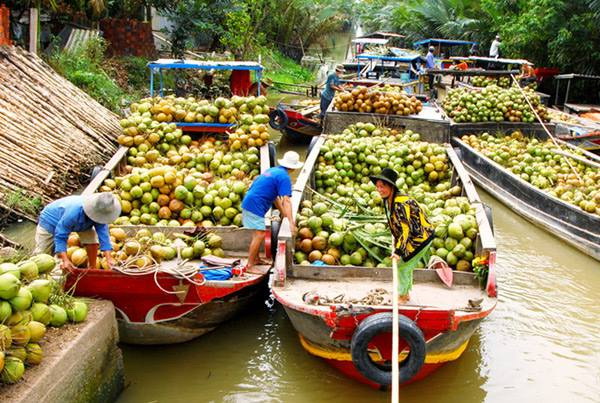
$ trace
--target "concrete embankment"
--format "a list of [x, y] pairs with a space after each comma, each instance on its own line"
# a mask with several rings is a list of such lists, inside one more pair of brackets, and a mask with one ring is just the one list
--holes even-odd
[[28, 368], [22, 380], [17, 385], [0, 387], [0, 402], [113, 402], [123, 389], [124, 384], [122, 352], [118, 347], [118, 333], [114, 307], [110, 301], [94, 301], [89, 304], [90, 309], [88, 317], [85, 322], [75, 325], [67, 325], [61, 328], [49, 328], [43, 343], [44, 359], [39, 366]]

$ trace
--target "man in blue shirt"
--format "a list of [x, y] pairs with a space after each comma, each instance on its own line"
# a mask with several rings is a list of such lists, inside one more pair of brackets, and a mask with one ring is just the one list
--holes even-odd
[[265, 215], [274, 202], [283, 217], [288, 219], [292, 234], [296, 233], [296, 228], [291, 206], [292, 185], [289, 173], [294, 170], [300, 168], [303, 164], [299, 159], [299, 154], [293, 151], [287, 151], [283, 158], [278, 160], [280, 166], [270, 168], [256, 178], [244, 198], [242, 204], [242, 221], [244, 227], [255, 230], [250, 244], [246, 269], [250, 270], [254, 265], [264, 263], [259, 260], [260, 245], [264, 239], [266, 227], [265, 222]]
[[[426, 66], [425, 66], [427, 70], [434, 69], [435, 69], [435, 58], [434, 54], [435, 50], [435, 47], [431, 46], [430, 46], [428, 50], [428, 52], [426, 56]], [[429, 74], [428, 78], [429, 86], [429, 90], [432, 95], [433, 93], [434, 76], [431, 74]]]
[[435, 56], [434, 58], [435, 47], [431, 46], [430, 45], [429, 50], [426, 56], [426, 69], [434, 69], [435, 67]]
[[340, 77], [345, 71], [343, 65], [339, 64], [335, 67], [335, 72], [328, 76], [323, 90], [321, 93], [320, 106], [321, 111], [319, 117], [323, 119], [326, 111], [333, 99], [336, 91], [343, 91], [344, 88], [341, 85]]
[[70, 196], [59, 199], [47, 205], [41, 213], [35, 236], [36, 246], [34, 253], [51, 253], [52, 249], [61, 261], [61, 268], [66, 269], [75, 269], [67, 255], [67, 241], [71, 231], [79, 234], [81, 243], [86, 247], [89, 268], [96, 268], [96, 258], [98, 250], [98, 238], [101, 249], [110, 268], [113, 262], [111, 254], [112, 250], [108, 225], [120, 215], [121, 207], [119, 200], [111, 193], [97, 193], [90, 196]]

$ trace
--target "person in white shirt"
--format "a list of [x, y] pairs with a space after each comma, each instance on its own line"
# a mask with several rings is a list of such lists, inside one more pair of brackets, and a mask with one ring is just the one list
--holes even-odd
[[501, 43], [500, 37], [501, 36], [497, 35], [496, 36], [490, 47], [489, 56], [495, 58], [499, 58], [500, 54], [499, 48]]

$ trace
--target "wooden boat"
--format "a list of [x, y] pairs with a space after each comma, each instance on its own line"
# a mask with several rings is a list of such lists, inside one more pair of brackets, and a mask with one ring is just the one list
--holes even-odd
[[[503, 167], [483, 155], [462, 141], [458, 135], [481, 133], [481, 130], [471, 130], [468, 125], [454, 126], [454, 136], [451, 141], [465, 167], [475, 182], [514, 211], [536, 225], [544, 229], [585, 253], [600, 260], [600, 217], [586, 212], [578, 207], [546, 193], [508, 171]], [[523, 133], [545, 140], [548, 135], [538, 130]], [[598, 156], [584, 152], [586, 156], [593, 161], [599, 162]]]
[[272, 128], [280, 131], [285, 136], [296, 142], [309, 141], [312, 137], [320, 135], [322, 131], [321, 120], [319, 119], [320, 105], [305, 106], [280, 103], [277, 107], [272, 110], [269, 115], [270, 119], [269, 123]]
[[[223, 281], [205, 281], [199, 272], [186, 279], [171, 272], [178, 263], [171, 261], [162, 263], [158, 270], [140, 275], [125, 274], [116, 270], [77, 270], [67, 273], [65, 289], [74, 291], [74, 295], [106, 299], [112, 301], [116, 308], [121, 342], [133, 344], [170, 344], [188, 341], [207, 333], [245, 308], [266, 288], [267, 276], [270, 266], [257, 266], [255, 271]], [[254, 230], [229, 226], [211, 228], [211, 232], [221, 235], [226, 256], [244, 259]], [[126, 165], [127, 148], [122, 147], [94, 178], [82, 194], [95, 193], [107, 177], [120, 174]], [[129, 234], [134, 234], [142, 228], [167, 234], [185, 231], [183, 227], [136, 226], [119, 226]], [[269, 261], [271, 257], [271, 236], [271, 224], [268, 219], [263, 260]], [[270, 167], [269, 145], [260, 148], [261, 172]], [[198, 265], [200, 261], [190, 261], [187, 265]]]
[[[206, 281], [200, 271], [188, 279], [169, 272], [177, 265], [176, 261], [163, 262], [159, 271], [142, 274], [129, 274], [115, 270], [101, 270], [79, 269], [67, 273], [65, 289], [74, 289], [75, 295], [109, 300], [113, 302], [117, 315], [120, 342], [146, 345], [179, 343], [191, 340], [213, 330], [220, 324], [228, 320], [251, 304], [260, 295], [266, 292], [267, 276], [270, 266], [258, 266], [252, 272], [223, 281]], [[238, 257], [244, 259], [253, 232], [242, 228], [216, 227], [213, 231], [222, 237], [227, 257]], [[164, 233], [182, 232], [181, 228], [165, 228], [141, 226], [123, 227], [129, 234], [134, 234], [137, 229], [148, 228], [153, 232], [160, 231]], [[197, 265], [201, 262], [192, 260], [185, 265]]]
[[[391, 289], [392, 269], [343, 266], [301, 266], [293, 262], [294, 245], [288, 222], [284, 221], [279, 232], [277, 251], [271, 285], [273, 295], [283, 306], [299, 336], [301, 345], [311, 354], [320, 357], [347, 376], [376, 388], [387, 386], [391, 381], [389, 362], [391, 358], [391, 335], [384, 333], [391, 331], [391, 324], [380, 332], [370, 332], [391, 316], [391, 306], [363, 303], [350, 304], [346, 303], [313, 304], [310, 295], [343, 295], [359, 299], [372, 289]], [[454, 166], [453, 181], [462, 183], [463, 193], [477, 209], [476, 216], [480, 231], [477, 241], [477, 255], [486, 257], [489, 265], [488, 280], [483, 289], [473, 273], [454, 271], [454, 285], [449, 289], [441, 283], [434, 270], [415, 270], [411, 300], [399, 309], [403, 321], [419, 328], [425, 349], [409, 348], [405, 339], [400, 342], [401, 382], [408, 383], [424, 378], [445, 363], [458, 359], [467, 348], [469, 340], [482, 320], [492, 312], [497, 302], [495, 267], [496, 253], [491, 223], [472, 183], [453, 150], [448, 145], [447, 152]], [[293, 212], [297, 212], [303, 199], [312, 197], [306, 186], [314, 180], [314, 169], [325, 134], [317, 140], [294, 187]], [[387, 375], [387, 381], [379, 378], [382, 372]], [[416, 360], [420, 358], [424, 361], [420, 364]]]

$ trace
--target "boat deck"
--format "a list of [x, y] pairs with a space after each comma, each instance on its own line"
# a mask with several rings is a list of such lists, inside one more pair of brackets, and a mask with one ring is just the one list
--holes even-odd
[[[378, 305], [387, 306], [391, 305], [392, 290], [390, 281], [378, 280], [363, 279], [324, 280], [288, 279], [285, 286], [277, 290], [278, 296], [289, 301], [293, 304], [309, 306], [302, 298], [307, 293], [312, 296], [316, 295], [321, 298], [321, 305], [325, 306], [333, 304], [348, 303], [355, 305], [369, 305], [373, 306], [377, 304], [365, 304], [360, 301], [372, 294], [372, 290], [385, 289], [388, 293], [382, 293], [384, 301]], [[451, 289], [440, 283], [427, 282], [421, 283], [416, 282], [410, 293], [410, 300], [406, 303], [401, 305], [401, 308], [428, 308], [444, 310], [462, 310], [471, 311], [469, 300], [477, 300], [482, 299], [481, 307], [484, 311], [492, 308], [496, 304], [496, 299], [487, 297], [486, 293], [477, 287], [466, 285], [453, 285]]]

